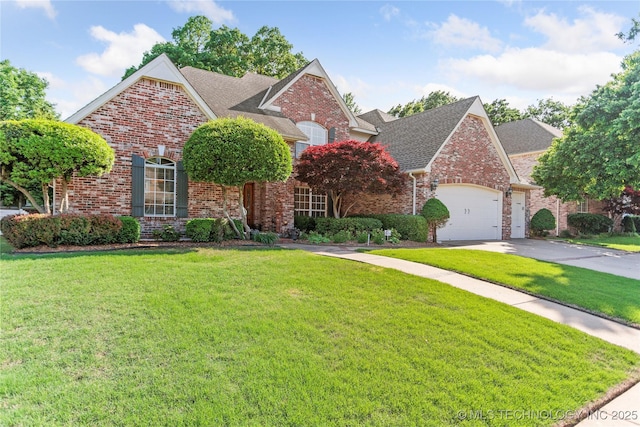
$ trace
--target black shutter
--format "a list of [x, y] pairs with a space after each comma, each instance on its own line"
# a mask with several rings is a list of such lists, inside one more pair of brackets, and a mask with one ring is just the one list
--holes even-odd
[[333, 127], [329, 129], [328, 138], [328, 142], [331, 143], [335, 142], [336, 134], [336, 129], [337, 128]]
[[144, 216], [144, 171], [145, 161], [141, 156], [132, 155], [132, 186], [131, 190], [132, 210], [131, 216], [140, 217]]
[[182, 160], [177, 163], [176, 173], [177, 171], [176, 193], [177, 208], [176, 213], [177, 217], [185, 218], [188, 217], [188, 178], [183, 165]]

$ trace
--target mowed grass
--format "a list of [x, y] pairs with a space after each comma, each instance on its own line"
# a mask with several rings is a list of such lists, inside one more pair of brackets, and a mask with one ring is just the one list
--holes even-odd
[[565, 240], [570, 243], [580, 244], [605, 247], [611, 249], [621, 250], [631, 252], [640, 252], [640, 235], [626, 235], [622, 236], [601, 235], [585, 239], [576, 238], [566, 239]]
[[462, 273], [481, 279], [519, 289], [538, 295], [547, 297], [632, 323], [640, 325], [640, 281], [577, 267], [536, 260], [515, 255], [478, 250], [460, 249], [433, 249], [387, 249], [371, 251], [370, 253], [408, 260]]
[[[3, 257], [0, 266], [2, 281], [2, 329], [0, 397], [0, 425], [152, 425], [156, 426], [207, 425], [253, 426], [409, 425], [551, 425], [561, 416], [599, 397], [616, 384], [638, 374], [640, 356], [561, 325], [502, 304], [467, 293], [444, 284], [369, 265], [287, 250], [193, 250], [146, 252], [119, 252], [67, 255]], [[469, 414], [516, 410], [553, 411], [554, 417], [474, 420]]]

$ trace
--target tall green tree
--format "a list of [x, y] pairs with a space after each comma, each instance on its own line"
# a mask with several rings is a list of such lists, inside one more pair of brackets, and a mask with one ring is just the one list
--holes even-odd
[[[61, 191], [60, 212], [67, 212], [69, 207], [67, 186], [74, 174], [81, 177], [90, 176], [99, 176], [110, 171], [114, 162], [114, 151], [101, 136], [86, 128], [58, 121], [41, 119], [25, 119], [20, 121], [12, 120], [0, 122], [0, 180], [21, 191], [40, 213], [51, 213], [49, 200], [48, 189], [54, 180], [60, 179], [62, 186]], [[34, 182], [39, 184], [43, 194], [44, 206], [40, 206], [28, 187]]]
[[[640, 20], [632, 18], [632, 25], [630, 29], [629, 29], [627, 33], [622, 32], [615, 34], [618, 38], [628, 43], [633, 42], [640, 32]], [[639, 16], [640, 18], [640, 13]]]
[[506, 99], [496, 99], [488, 104], [483, 104], [491, 123], [495, 126], [524, 118], [522, 113], [518, 109], [511, 107]]
[[349, 92], [344, 94], [343, 93], [342, 97], [350, 111], [357, 115], [361, 113], [362, 113], [362, 111], [355, 101], [355, 99], [353, 93]]
[[426, 96], [421, 97], [420, 99], [411, 101], [404, 105], [399, 104], [388, 111], [388, 113], [396, 117], [405, 117], [431, 109], [446, 105], [461, 100], [446, 91], [438, 90], [430, 93]]
[[190, 179], [194, 181], [217, 183], [222, 187], [223, 197], [223, 211], [230, 224], [239, 237], [246, 238], [246, 234], [237, 230], [227, 208], [228, 203], [227, 194], [229, 189], [237, 188], [239, 195], [239, 209], [241, 213], [244, 230], [249, 231], [245, 212], [243, 208], [243, 185], [250, 182], [264, 182], [285, 181], [292, 173], [292, 161], [289, 148], [280, 134], [264, 125], [243, 117], [237, 118], [222, 118], [210, 121], [198, 127], [184, 145], [183, 154], [184, 167]]
[[539, 164], [535, 167], [532, 175], [536, 182], [544, 187], [546, 195], [556, 195], [565, 200], [579, 200], [585, 197], [600, 200], [619, 197], [627, 185], [640, 189], [640, 50], [626, 56], [622, 63], [622, 71], [612, 76], [612, 80], [606, 84], [598, 87], [587, 97], [583, 97], [572, 111], [572, 125], [566, 129], [562, 138], [555, 140], [549, 150], [539, 158]]
[[184, 26], [175, 28], [172, 32], [172, 41], [155, 44], [150, 51], [145, 52], [139, 66], [127, 69], [122, 79], [126, 78], [161, 54], [165, 54], [179, 67], [190, 66], [236, 77], [240, 77], [249, 72], [280, 78], [285, 77], [303, 66], [308, 62], [301, 53], [292, 53], [293, 45], [287, 41], [278, 28], [263, 26], [250, 38], [237, 29], [224, 26], [214, 30], [212, 21], [204, 16], [189, 17]]
[[533, 118], [561, 130], [569, 125], [570, 107], [559, 101], [556, 101], [552, 98], [538, 100], [536, 105], [529, 105], [525, 110], [523, 116], [524, 118], [528, 117]]
[[54, 109], [54, 105], [47, 101], [45, 92], [48, 86], [48, 82], [34, 73], [21, 68], [17, 68], [11, 65], [10, 60], [1, 60], [0, 65], [0, 120], [19, 120], [29, 118], [34, 118], [57, 119], [59, 116]]

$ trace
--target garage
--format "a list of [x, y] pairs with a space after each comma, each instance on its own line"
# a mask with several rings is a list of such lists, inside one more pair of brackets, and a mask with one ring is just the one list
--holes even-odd
[[440, 185], [436, 192], [436, 197], [446, 205], [450, 213], [450, 218], [446, 225], [437, 231], [438, 241], [453, 240], [500, 240], [502, 236], [502, 193], [498, 191], [484, 187], [468, 185]]

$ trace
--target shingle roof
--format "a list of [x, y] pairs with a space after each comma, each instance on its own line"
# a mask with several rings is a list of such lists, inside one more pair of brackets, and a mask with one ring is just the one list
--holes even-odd
[[388, 122], [381, 123], [379, 127], [380, 133], [369, 140], [372, 142], [381, 142], [396, 160], [402, 170], [413, 170], [425, 168], [465, 115], [478, 97], [472, 97], [454, 103]]
[[232, 117], [243, 116], [264, 124], [277, 131], [287, 139], [300, 140], [307, 140], [306, 136], [290, 119], [279, 113], [260, 109], [258, 107], [269, 87], [278, 83], [278, 79], [255, 74], [247, 74], [241, 78], [237, 78], [191, 67], [185, 67], [180, 70], [183, 75], [218, 117]]
[[531, 118], [520, 120], [502, 124], [496, 127], [495, 130], [505, 150], [508, 155], [531, 152], [544, 151], [550, 147], [553, 139], [562, 136], [562, 131], [549, 125]]
[[383, 124], [399, 119], [389, 114], [378, 109], [377, 109], [364, 113], [356, 117], [374, 125], [375, 127], [380, 128]]

